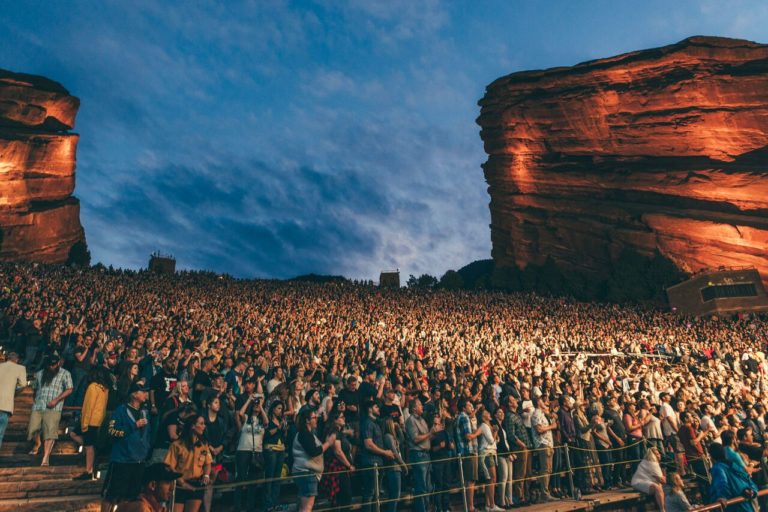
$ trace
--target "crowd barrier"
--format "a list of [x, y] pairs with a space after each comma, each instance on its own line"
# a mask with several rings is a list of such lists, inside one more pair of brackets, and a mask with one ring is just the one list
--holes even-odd
[[[465, 479], [462, 460], [474, 457], [482, 458], [481, 454], [469, 456], [457, 456], [406, 463], [408, 468], [426, 464], [433, 464], [447, 462], [456, 462], [459, 476], [459, 486], [415, 495], [402, 496], [398, 498], [382, 498], [379, 487], [380, 476], [383, 471], [404, 466], [399, 464], [385, 465], [377, 465], [356, 468], [354, 473], [358, 475], [367, 471], [373, 471], [375, 475], [374, 480], [374, 497], [372, 501], [341, 506], [314, 508], [314, 512], [327, 512], [331, 510], [341, 510], [366, 506], [373, 506], [378, 510], [384, 505], [394, 502], [432, 497], [441, 494], [461, 492], [465, 510], [470, 510], [466, 501], [466, 494], [467, 484]], [[573, 478], [576, 471], [601, 468], [606, 466], [623, 465], [638, 463], [643, 459], [625, 459], [604, 463], [572, 467], [570, 450], [577, 450], [587, 452], [616, 452], [623, 451], [641, 444], [646, 444], [646, 440], [640, 440], [619, 448], [595, 449], [584, 448], [565, 444], [551, 447], [554, 450], [563, 450], [566, 468], [548, 473], [536, 473], [525, 477], [504, 480], [506, 484], [517, 484], [524, 482], [539, 480], [544, 477], [565, 476], [569, 479], [569, 486], [572, 491], [576, 489]], [[214, 491], [226, 491], [254, 486], [261, 486], [279, 481], [285, 484], [293, 481], [297, 476], [293, 475], [270, 478], [264, 478], [211, 485]], [[550, 447], [542, 447], [501, 453], [496, 456], [514, 456], [527, 453], [529, 455], [550, 449]], [[477, 490], [481, 490], [487, 487], [501, 485], [497, 483], [476, 483], [473, 487]], [[323, 475], [331, 475], [349, 473], [349, 469], [332, 472], [323, 472]], [[576, 495], [572, 499], [579, 499]]]

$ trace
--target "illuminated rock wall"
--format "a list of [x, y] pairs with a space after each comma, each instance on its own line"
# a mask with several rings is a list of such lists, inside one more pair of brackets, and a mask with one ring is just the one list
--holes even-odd
[[626, 246], [649, 256], [657, 248], [686, 272], [720, 266], [755, 266], [768, 281], [768, 46], [745, 41], [697, 36], [666, 47], [640, 51], [563, 68], [513, 73], [488, 85], [477, 121], [489, 160], [483, 166], [490, 193], [492, 255], [497, 264], [524, 267], [531, 263], [541, 264], [550, 255], [561, 268], [602, 275]]
[[66, 262], [70, 249], [76, 243], [85, 241], [84, 232], [79, 220], [79, 201], [72, 196], [75, 185], [76, 150], [78, 135], [67, 132], [73, 128], [80, 101], [68, 93], [60, 84], [38, 76], [18, 74], [0, 69], [0, 261], [36, 261], [50, 263]]

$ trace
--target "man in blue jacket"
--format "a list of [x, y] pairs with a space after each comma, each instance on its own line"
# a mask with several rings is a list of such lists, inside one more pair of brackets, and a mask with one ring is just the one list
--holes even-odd
[[119, 406], [115, 410], [109, 423], [108, 432], [113, 441], [108, 474], [104, 485], [103, 496], [107, 511], [118, 503], [135, 499], [141, 490], [142, 484], [144, 464], [151, 454], [151, 435], [148, 416], [148, 412], [142, 407], [148, 397], [148, 389], [142, 380], [131, 384], [128, 402]]

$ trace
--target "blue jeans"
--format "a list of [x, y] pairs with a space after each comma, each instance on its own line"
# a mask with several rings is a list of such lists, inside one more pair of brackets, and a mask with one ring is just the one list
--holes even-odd
[[417, 512], [425, 512], [427, 508], [427, 497], [423, 496], [428, 492], [428, 476], [430, 468], [430, 458], [428, 452], [412, 450], [409, 454], [410, 469], [414, 484], [414, 496], [421, 496], [419, 497], [414, 497], [412, 508]]
[[377, 498], [376, 493], [376, 473], [372, 464], [364, 464], [357, 473], [359, 476], [362, 490], [361, 495], [361, 512], [369, 512], [375, 509], [375, 502]]
[[396, 512], [398, 507], [399, 501], [394, 501], [400, 499], [401, 493], [401, 472], [399, 471], [388, 470], [384, 472], [384, 478], [387, 494], [387, 502], [383, 505], [382, 509], [387, 512]]
[[10, 413], [4, 411], [0, 411], [0, 447], [2, 447], [3, 438], [9, 421]]
[[[265, 499], [265, 511], [279, 504], [281, 484], [280, 478], [285, 457], [285, 451], [275, 451], [268, 449], [263, 451], [265, 473], [264, 477], [267, 481], [264, 491]], [[269, 479], [276, 479], [270, 482]]]

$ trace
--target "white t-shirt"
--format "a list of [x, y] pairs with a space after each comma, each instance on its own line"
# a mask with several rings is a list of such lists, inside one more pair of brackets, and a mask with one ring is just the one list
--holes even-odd
[[492, 430], [488, 424], [482, 423], [480, 426], [481, 434], [479, 438], [479, 451], [481, 455], [496, 454], [497, 452], [497, 444], [493, 436]]
[[251, 420], [246, 422], [241, 430], [237, 448], [237, 451], [258, 452], [262, 452], [264, 432], [265, 429], [259, 417], [253, 417]]
[[663, 435], [666, 437], [676, 433], [675, 429], [679, 429], [679, 423], [677, 414], [669, 403], [664, 402], [660, 407], [659, 414], [662, 421], [661, 423]]

